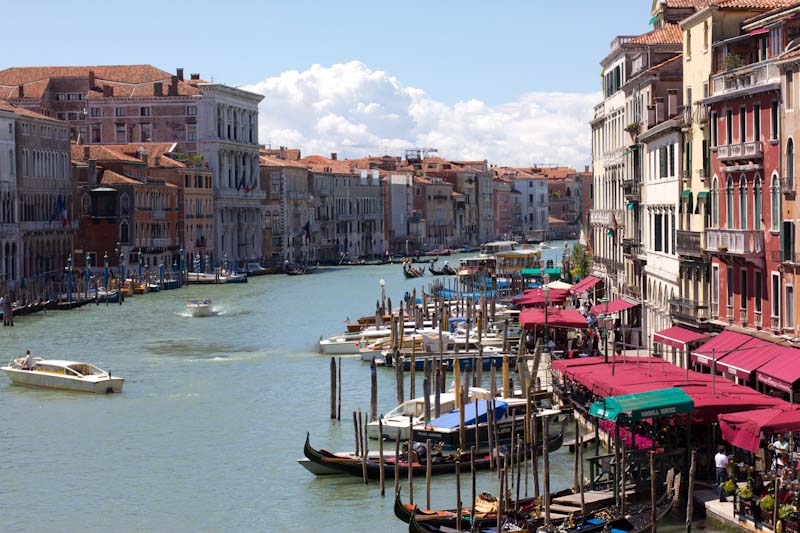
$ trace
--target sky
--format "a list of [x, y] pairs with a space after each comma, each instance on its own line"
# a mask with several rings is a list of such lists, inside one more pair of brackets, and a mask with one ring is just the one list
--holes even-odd
[[[4, 31], [0, 33], [0, 69], [10, 66], [149, 63], [168, 71], [183, 66], [187, 73], [199, 72], [203, 79], [249, 88], [265, 95], [260, 110], [260, 143], [301, 147], [304, 153], [336, 152], [353, 157], [417, 146], [438, 148], [442, 157], [488, 159], [499, 164], [561, 163], [581, 166], [590, 162], [590, 132], [587, 122], [593, 104], [599, 102], [599, 63], [615, 35], [646, 33], [651, 0], [514, 0], [490, 2], [467, 0], [276, 1], [140, 0], [134, 4], [88, 0], [79, 8], [61, 0], [31, 1], [4, 5]], [[35, 20], [35, 38], [26, 22]]]

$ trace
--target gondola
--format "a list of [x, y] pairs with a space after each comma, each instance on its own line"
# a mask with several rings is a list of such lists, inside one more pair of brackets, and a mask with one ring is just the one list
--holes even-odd
[[[340, 456], [323, 449], [317, 450], [310, 445], [310, 437], [307, 433], [304, 449], [304, 454], [310, 463], [306, 468], [316, 475], [335, 474], [349, 474], [360, 478], [363, 477], [363, 466], [361, 458], [352, 456]], [[456, 469], [455, 455], [449, 455], [442, 458], [441, 462], [434, 461], [431, 466], [431, 475], [454, 473]], [[370, 456], [366, 463], [367, 474], [370, 479], [378, 479], [380, 475], [380, 465], [377, 457]], [[548, 443], [548, 451], [552, 452], [561, 447], [563, 440], [563, 430], [558, 433], [550, 436]], [[478, 453], [474, 461], [476, 469], [487, 469], [490, 465], [490, 456], [486, 453]], [[412, 463], [413, 475], [426, 476], [426, 463]], [[386, 457], [384, 461], [385, 475], [391, 475], [395, 467], [394, 457]], [[461, 455], [461, 469], [469, 468], [471, 463], [469, 452]], [[401, 477], [408, 474], [408, 461], [401, 461], [398, 465]], [[540, 442], [537, 447], [538, 453], [542, 453], [542, 446]]]
[[[427, 526], [447, 527], [455, 529], [457, 525], [457, 510], [453, 509], [445, 510], [421, 510], [415, 505], [402, 502], [400, 491], [395, 496], [394, 515], [405, 523], [411, 523], [412, 517], [419, 523], [423, 523]], [[517, 507], [521, 516], [530, 515], [531, 511], [540, 503], [540, 498], [532, 497], [519, 500]], [[496, 524], [497, 512], [476, 512], [474, 521], [477, 526]], [[471, 523], [471, 508], [466, 507], [461, 510], [462, 529], [469, 531]], [[574, 490], [570, 488], [551, 494], [550, 500], [572, 494]]]
[[456, 271], [450, 265], [446, 264], [439, 270], [434, 269], [432, 263], [429, 267], [429, 271], [434, 275], [438, 276], [443, 275], [455, 275]]
[[422, 269], [412, 267], [408, 264], [404, 264], [403, 270], [404, 276], [408, 279], [418, 278], [423, 276], [425, 271]]
[[[643, 533], [650, 530], [652, 525], [651, 506], [647, 503], [631, 503], [624, 516], [614, 507], [598, 510], [583, 516], [572, 516], [562, 520], [557, 530], [562, 533], [600, 533], [606, 531], [612, 531], [616, 533]], [[451, 526], [435, 519], [427, 519], [423, 512], [412, 511], [409, 522], [409, 533], [427, 533], [456, 531]], [[502, 519], [502, 524], [513, 524], [520, 533], [539, 531], [543, 523], [541, 517], [534, 520], [519, 520], [516, 516], [508, 515]], [[656, 523], [666, 517], [673, 508], [676, 495], [673, 490], [667, 490], [656, 504]], [[496, 530], [498, 515], [494, 514], [492, 519], [487, 519], [470, 527], [469, 531], [476, 533], [486, 533]], [[558, 524], [557, 520], [551, 520], [551, 526]], [[455, 525], [454, 518], [451, 523]]]

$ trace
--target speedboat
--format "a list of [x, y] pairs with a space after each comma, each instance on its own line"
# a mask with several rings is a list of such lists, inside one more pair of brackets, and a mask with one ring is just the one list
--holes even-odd
[[206, 317], [212, 315], [212, 300], [208, 298], [193, 298], [188, 300], [186, 307], [193, 317]]
[[49, 360], [36, 357], [32, 359], [32, 364], [30, 368], [25, 368], [25, 358], [14, 359], [2, 369], [13, 383], [18, 385], [93, 393], [122, 393], [124, 379], [120, 377], [112, 377], [110, 373], [102, 370], [91, 364], [64, 360]]
[[255, 262], [247, 263], [245, 270], [248, 276], [255, 276], [264, 275], [268, 273], [268, 269], [262, 267], [259, 263]]

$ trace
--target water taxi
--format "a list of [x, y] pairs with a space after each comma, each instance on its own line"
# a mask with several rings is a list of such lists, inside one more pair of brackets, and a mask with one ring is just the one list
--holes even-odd
[[212, 315], [212, 307], [213, 303], [211, 299], [207, 298], [193, 298], [188, 300], [186, 307], [193, 317], [206, 317]]
[[29, 365], [26, 365], [26, 358], [19, 358], [12, 361], [2, 369], [13, 383], [18, 385], [93, 393], [122, 393], [124, 379], [120, 377], [112, 377], [110, 373], [102, 370], [91, 364], [73, 361], [36, 358], [32, 358]]

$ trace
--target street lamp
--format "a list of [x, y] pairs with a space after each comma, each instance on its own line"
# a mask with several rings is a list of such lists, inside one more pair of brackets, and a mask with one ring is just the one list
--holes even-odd
[[143, 259], [143, 255], [142, 250], [143, 249], [139, 248], [138, 255], [138, 280], [140, 284], [141, 282], [142, 277]]
[[385, 315], [385, 281], [382, 277], [379, 281], [379, 284], [381, 288], [381, 315]]
[[68, 257], [66, 266], [67, 282], [68, 288], [67, 286], [68, 298], [68, 305], [71, 309], [72, 297], [72, 253]]
[[109, 260], [107, 251], [105, 251], [103, 261], [104, 259], [104, 288], [106, 292], [106, 301], [108, 297], [108, 274]]
[[86, 291], [86, 296], [88, 299], [89, 290], [91, 279], [91, 257], [88, 251], [86, 253], [85, 265], [86, 267], [86, 286], [85, 293]]

